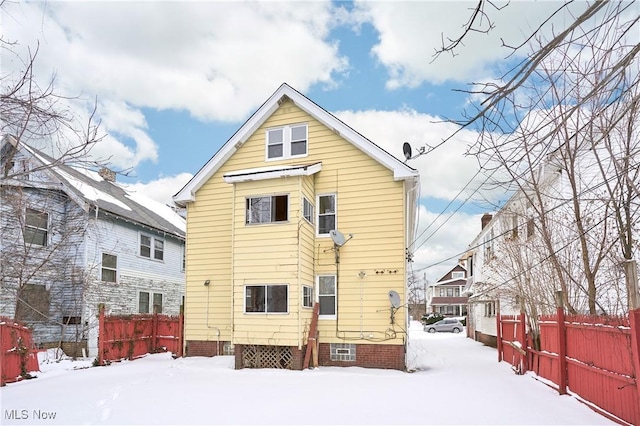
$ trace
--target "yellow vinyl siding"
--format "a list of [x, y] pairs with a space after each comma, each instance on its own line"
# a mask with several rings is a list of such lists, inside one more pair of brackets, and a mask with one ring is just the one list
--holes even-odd
[[[317, 195], [335, 193], [337, 197], [337, 223], [339, 231], [355, 236], [340, 249], [340, 273], [338, 286], [339, 326], [342, 337], [357, 338], [373, 334], [378, 343], [403, 344], [404, 309], [397, 310], [395, 326], [390, 324], [388, 291], [394, 289], [404, 302], [405, 251], [405, 214], [403, 181], [394, 181], [392, 172], [288, 101], [284, 103], [258, 128], [196, 193], [196, 202], [188, 204], [187, 239], [187, 289], [185, 323], [185, 340], [215, 340], [216, 327], [221, 330], [221, 339], [240, 344], [280, 345], [297, 346], [304, 345], [312, 311], [302, 307], [302, 285], [316, 286], [316, 275], [336, 273], [332, 240], [328, 236], [317, 237]], [[265, 161], [265, 133], [268, 128], [300, 123], [308, 124], [308, 157]], [[246, 284], [288, 284], [289, 314], [244, 314], [244, 289]], [[287, 223], [245, 225], [245, 197], [281, 194], [289, 195], [289, 219]], [[322, 170], [314, 175], [226, 184], [222, 175], [235, 171], [268, 166], [312, 164], [322, 162]], [[320, 320], [320, 343], [367, 343], [367, 340], [344, 340], [336, 337], [336, 321]], [[315, 206], [314, 224], [310, 225], [302, 216], [302, 195]], [[205, 312], [207, 289], [203, 284], [205, 279], [211, 279], [208, 320]], [[376, 274], [376, 270], [398, 270], [394, 273]], [[392, 336], [396, 332], [396, 338], [384, 340], [385, 336]], [[362, 271], [367, 275], [362, 279], [357, 275]]]

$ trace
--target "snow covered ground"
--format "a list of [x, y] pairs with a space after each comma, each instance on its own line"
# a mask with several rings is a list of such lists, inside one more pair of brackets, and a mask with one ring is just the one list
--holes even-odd
[[358, 368], [322, 367], [314, 370], [298, 371], [233, 369], [233, 357], [195, 357], [174, 359], [168, 354], [154, 354], [138, 360], [115, 363], [106, 367], [88, 368], [90, 361], [66, 361], [44, 364], [36, 379], [10, 384], [0, 389], [1, 425], [149, 424], [253, 424], [270, 425], [315, 424], [480, 424], [593, 425], [616, 424], [594, 412], [571, 396], [562, 396], [530, 375], [516, 376], [507, 363], [498, 363], [496, 351], [467, 338], [462, 334], [426, 334], [416, 321], [410, 329], [410, 366], [416, 369], [415, 373]]

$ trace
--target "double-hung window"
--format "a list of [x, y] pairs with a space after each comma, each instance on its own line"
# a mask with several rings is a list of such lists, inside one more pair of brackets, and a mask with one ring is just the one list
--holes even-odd
[[326, 195], [319, 195], [317, 204], [318, 206], [318, 235], [328, 235], [330, 231], [336, 229], [336, 194], [328, 194]]
[[115, 283], [117, 278], [117, 256], [105, 253], [102, 253], [101, 281]]
[[288, 219], [288, 195], [278, 195], [280, 196], [252, 197], [246, 199], [246, 224], [263, 223], [286, 222]]
[[336, 304], [337, 300], [336, 287], [336, 275], [321, 275], [317, 277], [318, 281], [318, 300], [320, 304], [319, 312], [320, 318], [327, 319], [336, 319]]
[[140, 234], [140, 248], [139, 252], [140, 256], [160, 260], [164, 260], [164, 240], [150, 235], [144, 234]]
[[305, 197], [303, 197], [303, 216], [305, 220], [311, 224], [314, 224], [315, 209], [313, 204]]
[[289, 125], [277, 128], [267, 129], [266, 134], [266, 156], [267, 160], [282, 159], [305, 156], [307, 155], [307, 124], [297, 124], [295, 125]]
[[48, 213], [28, 208], [27, 207], [25, 214], [25, 219], [24, 240], [25, 244], [31, 245], [48, 246], [48, 235], [49, 217]]
[[139, 313], [162, 313], [163, 305], [163, 294], [144, 291], [139, 291]]
[[288, 285], [279, 284], [277, 285], [249, 285], [245, 286], [245, 313], [288, 313]]

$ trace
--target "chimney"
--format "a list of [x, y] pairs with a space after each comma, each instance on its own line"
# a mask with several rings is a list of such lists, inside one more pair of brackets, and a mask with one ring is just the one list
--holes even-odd
[[102, 167], [98, 172], [98, 173], [105, 181], [112, 182], [116, 182], [116, 173], [110, 169], [106, 167]]
[[484, 229], [487, 224], [491, 221], [493, 215], [486, 213], [482, 216], [481, 221], [481, 229]]

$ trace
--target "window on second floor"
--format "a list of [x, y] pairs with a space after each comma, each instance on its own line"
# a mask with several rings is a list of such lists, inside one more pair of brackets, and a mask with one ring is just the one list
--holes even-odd
[[160, 238], [145, 234], [140, 234], [140, 245], [139, 252], [140, 256], [158, 260], [164, 260], [164, 240]]
[[318, 195], [318, 235], [328, 235], [330, 231], [336, 229], [336, 194]]
[[105, 253], [102, 253], [101, 281], [116, 283], [117, 281], [117, 256]]
[[466, 277], [465, 276], [465, 272], [463, 271], [454, 271], [451, 273], [452, 279], [457, 279]]
[[298, 124], [296, 125], [289, 125], [277, 128], [268, 129], [266, 132], [266, 156], [267, 160], [272, 159], [282, 159], [294, 157], [307, 156], [307, 124]]
[[31, 245], [48, 246], [48, 235], [49, 217], [48, 213], [28, 208], [27, 207], [25, 214], [25, 219], [24, 240], [25, 244]]
[[267, 223], [284, 222], [288, 221], [288, 195], [279, 195], [277, 196], [251, 197], [246, 199], [246, 224]]
[[303, 215], [304, 219], [308, 221], [310, 224], [314, 224], [315, 209], [313, 204], [305, 197], [303, 197]]

